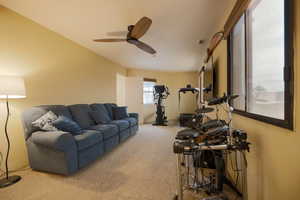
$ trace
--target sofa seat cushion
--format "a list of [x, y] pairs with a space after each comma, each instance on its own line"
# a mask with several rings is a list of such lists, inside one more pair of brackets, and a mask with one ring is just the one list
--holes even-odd
[[96, 130], [102, 133], [103, 135], [104, 140], [105, 140], [114, 136], [118, 135], [118, 127], [116, 125], [112, 124], [98, 124], [100, 125], [96, 125], [89, 128], [91, 130]]
[[89, 130], [84, 130], [83, 133], [75, 136], [74, 137], [77, 144], [78, 150], [82, 150], [92, 146], [95, 145], [95, 144], [103, 141], [103, 135], [99, 132], [101, 131]]
[[128, 121], [129, 122], [131, 127], [134, 126], [136, 126], [138, 124], [137, 119], [132, 117], [127, 117], [129, 118], [122, 119]]
[[125, 120], [114, 120], [108, 123], [112, 124], [117, 125], [120, 131], [122, 131], [128, 129], [130, 126], [129, 122]]

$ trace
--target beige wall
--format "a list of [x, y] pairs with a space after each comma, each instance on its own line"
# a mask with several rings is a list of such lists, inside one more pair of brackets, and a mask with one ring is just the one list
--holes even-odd
[[134, 113], [138, 113], [139, 115], [139, 123], [142, 124], [144, 123], [143, 116], [143, 81], [141, 77], [127, 77], [126, 80], [126, 95], [125, 101], [126, 105], [128, 108], [128, 112]]
[[[126, 69], [104, 58], [99, 56], [88, 50], [54, 33], [11, 11], [0, 6], [0, 22], [1, 26], [0, 31], [0, 75], [14, 75], [24, 77], [27, 91], [27, 99], [11, 100], [12, 115], [9, 125], [9, 132], [12, 142], [12, 151], [9, 164], [11, 169], [15, 169], [23, 166], [27, 164], [27, 157], [20, 117], [21, 112], [26, 108], [36, 105], [45, 104], [70, 104], [81, 103], [104, 102], [116, 102], [116, 73], [126, 75]], [[0, 151], [5, 154], [6, 146], [3, 131], [5, 116], [6, 115], [4, 101], [0, 101]]]
[[[157, 80], [157, 84], [160, 84], [168, 86], [170, 92], [170, 96], [166, 99], [165, 103], [168, 120], [174, 120], [178, 119], [179, 115], [178, 102], [178, 90], [181, 88], [186, 87], [187, 84], [192, 84], [193, 87], [198, 87], [198, 76], [196, 72], [171, 72], [151, 71], [145, 70], [129, 69], [127, 73], [128, 76], [137, 76], [145, 78], [153, 78]], [[196, 103], [195, 96], [190, 94], [181, 95], [181, 107], [180, 112], [193, 112], [196, 108], [197, 104]], [[144, 123], [152, 123], [155, 119], [155, 105], [144, 105]]]
[[[249, 135], [249, 139], [252, 144], [251, 147], [251, 152], [247, 155], [248, 161], [248, 200], [280, 200], [285, 199], [292, 200], [296, 200], [300, 199], [300, 128], [300, 91], [300, 69], [300, 16], [299, 12], [296, 12], [296, 18], [295, 67], [295, 131], [291, 131], [268, 124], [237, 115], [234, 115], [234, 126], [247, 131]], [[219, 95], [227, 91], [227, 52], [226, 41], [223, 41], [214, 54], [214, 57], [217, 63], [218, 69], [217, 75], [218, 85], [218, 91]], [[300, 8], [300, 1], [296, 1], [298, 5], [294, 7], [298, 9]]]
[[117, 92], [116, 101], [117, 105], [121, 106], [125, 106], [126, 104], [126, 75], [125, 75], [118, 73], [116, 78], [117, 84], [117, 89], [116, 87]]

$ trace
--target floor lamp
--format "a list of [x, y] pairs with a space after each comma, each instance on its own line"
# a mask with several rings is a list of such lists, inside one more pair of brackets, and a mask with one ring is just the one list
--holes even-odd
[[6, 101], [7, 116], [6, 117], [5, 126], [4, 130], [7, 143], [7, 149], [5, 161], [5, 177], [1, 179], [0, 180], [0, 188], [3, 188], [14, 184], [21, 180], [21, 177], [16, 175], [12, 176], [9, 176], [8, 161], [10, 150], [10, 140], [8, 134], [8, 128], [7, 130], [9, 117], [10, 115], [9, 104], [8, 100], [11, 99], [25, 98], [26, 96], [24, 81], [23, 79], [19, 77], [9, 76], [0, 76], [0, 99], [5, 99]]

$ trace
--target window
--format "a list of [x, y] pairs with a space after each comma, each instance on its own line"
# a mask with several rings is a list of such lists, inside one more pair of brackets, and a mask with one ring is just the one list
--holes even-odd
[[143, 92], [143, 103], [146, 104], [154, 104], [154, 96], [153, 91], [154, 93], [154, 87], [156, 83], [156, 80], [154, 79], [144, 79]]
[[267, 122], [287, 128], [293, 129], [293, 75], [293, 50], [292, 46], [293, 42], [292, 17], [292, 0], [257, 0], [254, 1], [235, 26], [230, 35], [228, 42], [229, 49], [228, 54], [229, 67], [228, 74], [228, 93], [233, 94], [240, 94], [239, 98], [231, 102], [237, 113], [259, 120]]
[[241, 96], [233, 102], [235, 108], [241, 110], [245, 110], [245, 102], [246, 92], [245, 87], [246, 89], [245, 76], [245, 25], [244, 27], [245, 23], [244, 17], [242, 17], [237, 24], [234, 29], [232, 33], [232, 53], [233, 57], [232, 64], [232, 72], [233, 74], [232, 79], [233, 77], [232, 84], [232, 93], [234, 94], [238, 94]]

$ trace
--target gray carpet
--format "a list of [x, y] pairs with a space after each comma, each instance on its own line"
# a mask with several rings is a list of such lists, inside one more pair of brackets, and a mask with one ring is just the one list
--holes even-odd
[[[28, 170], [17, 173], [22, 175], [22, 181], [13, 186], [4, 189], [0, 189], [0, 200], [172, 200], [176, 189], [176, 158], [172, 151], [172, 145], [176, 132], [180, 129], [177, 127], [156, 127], [149, 125], [143, 125], [137, 135], [131, 138], [111, 152], [77, 173], [73, 176], [67, 177]], [[194, 199], [190, 195], [184, 200]]]

